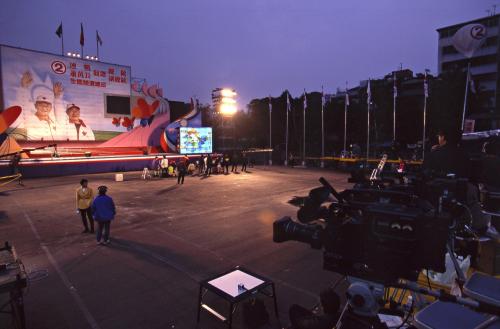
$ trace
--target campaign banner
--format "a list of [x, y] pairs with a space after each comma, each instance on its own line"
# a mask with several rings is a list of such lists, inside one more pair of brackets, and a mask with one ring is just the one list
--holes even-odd
[[124, 126], [113, 124], [113, 116], [120, 115], [129, 116], [131, 112], [130, 97], [131, 67], [67, 56], [62, 56], [1, 45], [0, 53], [1, 90], [4, 108], [17, 105], [22, 107], [22, 114], [10, 128], [15, 128], [14, 138], [18, 139], [52, 141], [90, 141], [112, 137], [127, 130]]

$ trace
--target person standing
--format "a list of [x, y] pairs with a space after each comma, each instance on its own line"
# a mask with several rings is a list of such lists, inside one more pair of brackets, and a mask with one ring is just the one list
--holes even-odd
[[206, 159], [205, 155], [201, 155], [199, 159], [199, 175], [201, 175], [205, 173]]
[[[114, 218], [116, 214], [116, 210], [114, 202], [112, 198], [106, 195], [107, 190], [107, 186], [99, 186], [98, 191], [99, 195], [94, 199], [92, 206], [92, 212], [95, 219], [98, 223], [98, 227], [96, 237], [98, 244], [110, 244], [110, 223]], [[103, 242], [101, 242], [101, 238], [105, 238]]]
[[241, 171], [243, 172], [247, 172], [248, 159], [246, 154], [244, 151], [242, 154], [242, 166]]
[[228, 174], [229, 172], [229, 167], [231, 160], [230, 156], [228, 155], [230, 154], [225, 154], [224, 157], [224, 166], [225, 172], [223, 173]]
[[180, 160], [177, 166], [178, 174], [177, 184], [183, 184], [184, 182], [185, 175], [187, 170], [187, 162], [185, 158], [184, 158]]
[[167, 177], [168, 175], [168, 170], [169, 164], [168, 160], [165, 155], [164, 155], [160, 163], [161, 171], [161, 176], [163, 177]]
[[[88, 185], [88, 180], [83, 178], [80, 182], [81, 186], [77, 189], [76, 194], [76, 201], [77, 211], [81, 214], [82, 222], [85, 230], [81, 233], [94, 233], [94, 222], [91, 209], [91, 204], [94, 197], [94, 193], [92, 189]], [[89, 229], [89, 223], [90, 225], [90, 232]]]
[[232, 172], [238, 173], [238, 167], [239, 159], [236, 152], [233, 152], [232, 161], [231, 173]]
[[213, 162], [211, 154], [207, 154], [209, 155], [205, 158], [206, 160], [206, 170], [205, 174], [206, 176], [210, 176], [211, 174]]
[[10, 162], [11, 168], [11, 175], [14, 176], [18, 175], [18, 185], [23, 186], [25, 185], [22, 182], [22, 175], [20, 169], [20, 165], [21, 157], [20, 152], [16, 152], [11, 160], [11, 164]]

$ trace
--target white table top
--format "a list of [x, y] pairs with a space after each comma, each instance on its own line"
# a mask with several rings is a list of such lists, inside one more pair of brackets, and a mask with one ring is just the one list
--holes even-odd
[[[240, 270], [234, 270], [234, 271], [210, 281], [207, 283], [213, 286], [233, 297], [235, 297], [243, 293], [247, 290], [250, 290], [263, 283], [264, 281], [253, 276]], [[239, 284], [243, 284], [246, 290], [239, 290], [238, 287]]]

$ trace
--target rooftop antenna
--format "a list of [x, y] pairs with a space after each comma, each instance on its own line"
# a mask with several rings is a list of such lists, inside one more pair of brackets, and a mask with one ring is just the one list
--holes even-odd
[[403, 67], [403, 63], [400, 63], [400, 65], [399, 70], [402, 71]]
[[493, 6], [492, 15], [492, 16], [496, 14], [496, 6], [498, 5], [493, 5], [492, 8]]
[[487, 9], [486, 12], [487, 12], [487, 16], [491, 16], [491, 10]]

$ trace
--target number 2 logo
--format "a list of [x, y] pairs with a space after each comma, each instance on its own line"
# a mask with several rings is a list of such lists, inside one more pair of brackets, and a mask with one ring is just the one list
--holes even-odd
[[59, 61], [53, 61], [51, 65], [52, 70], [57, 74], [64, 74], [66, 71], [66, 66], [63, 62]]

